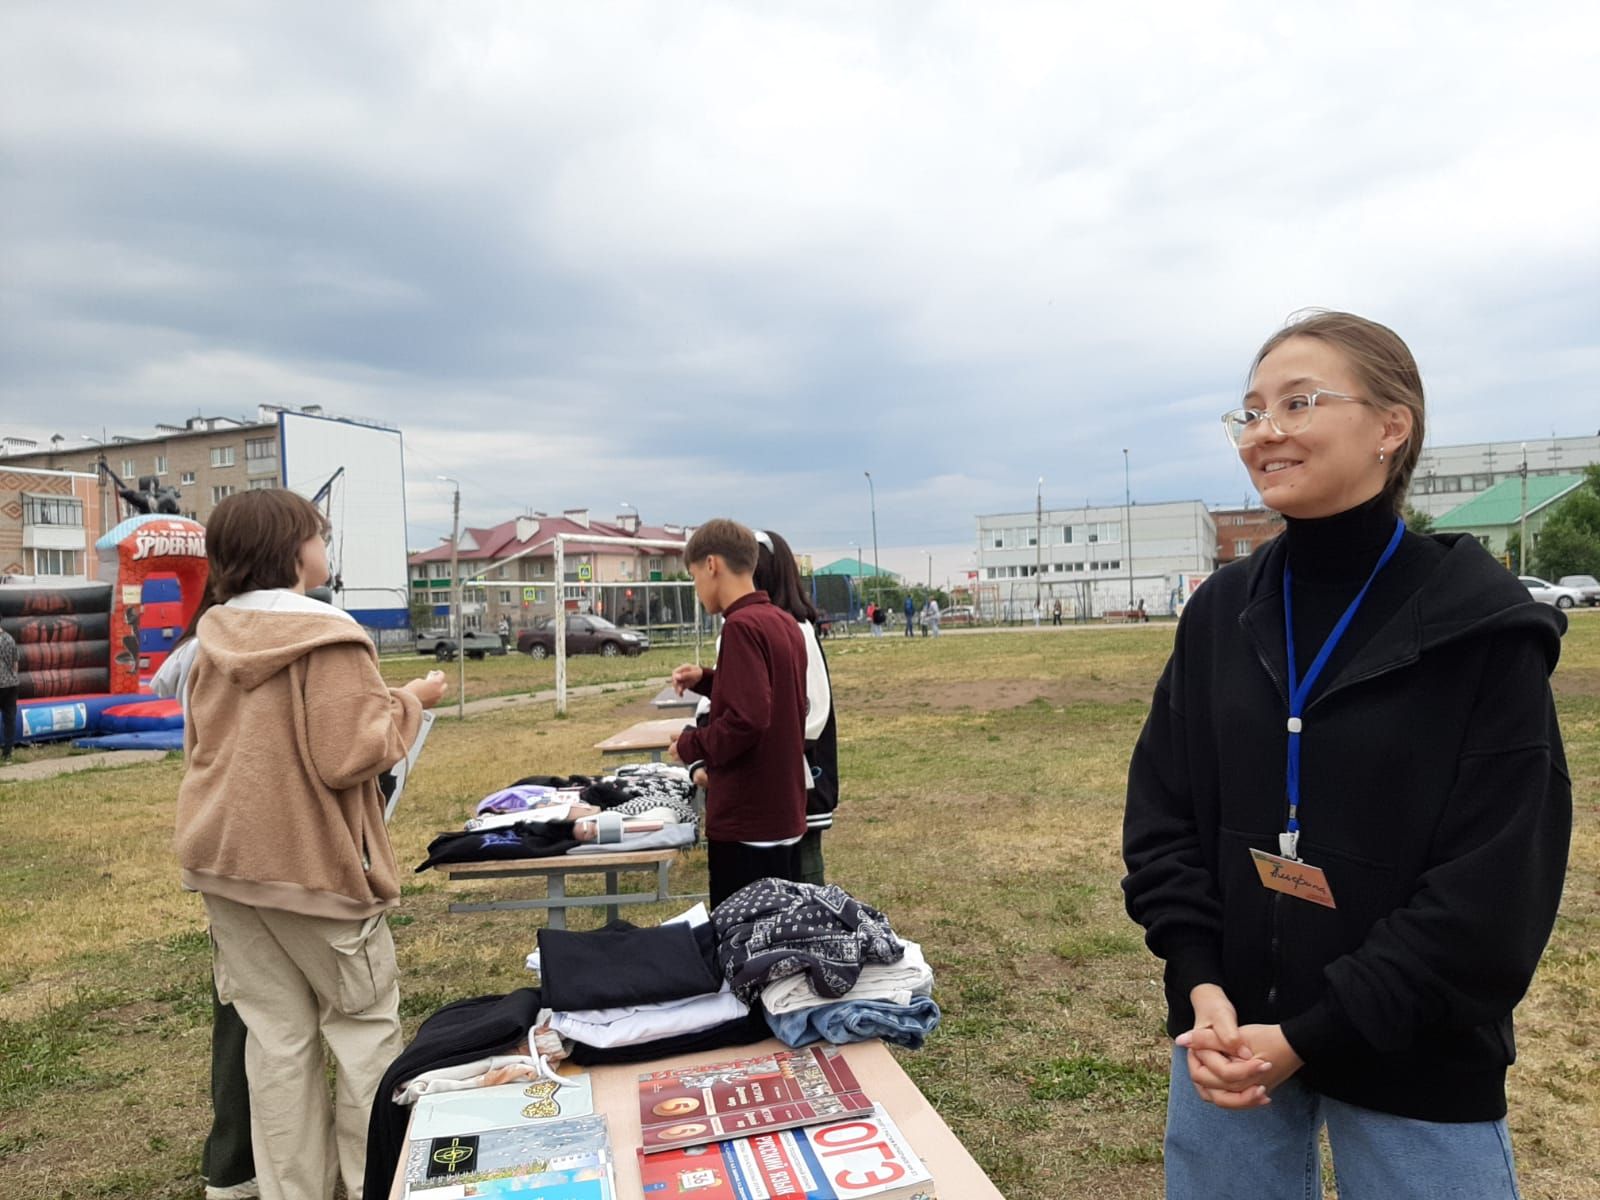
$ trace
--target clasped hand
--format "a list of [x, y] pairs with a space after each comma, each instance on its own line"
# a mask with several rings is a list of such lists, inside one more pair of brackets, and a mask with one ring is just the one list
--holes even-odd
[[1236, 1011], [1221, 987], [1204, 983], [1191, 990], [1191, 999], [1195, 1012], [1195, 1028], [1178, 1036], [1175, 1043], [1186, 1050], [1190, 1079], [1201, 1098], [1224, 1109], [1260, 1108], [1270, 1103], [1270, 1093], [1304, 1064], [1285, 1038], [1280, 1025], [1238, 1025]]

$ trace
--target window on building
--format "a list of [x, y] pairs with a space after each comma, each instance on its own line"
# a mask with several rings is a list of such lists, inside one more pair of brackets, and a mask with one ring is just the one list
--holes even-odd
[[1473, 477], [1473, 490], [1479, 491], [1486, 490], [1493, 486], [1494, 480], [1492, 475], [1478, 475]]
[[1112, 560], [1109, 562], [1102, 565], [1106, 568], [1104, 569], [1115, 571], [1121, 568], [1120, 560]]
[[533, 589], [533, 603], [538, 604], [543, 604], [546, 599], [546, 589], [541, 588]]
[[120, 472], [124, 480], [130, 482], [134, 481], [137, 469], [135, 460], [130, 458], [121, 460]]
[[1103, 543], [1120, 543], [1121, 537], [1121, 525], [1116, 522], [1103, 522], [1098, 524], [1098, 540]]
[[180, 485], [193, 485], [196, 481], [196, 474], [192, 471], [186, 471], [181, 473], [180, 478]]
[[210, 464], [213, 468], [230, 467], [235, 465], [235, 447], [231, 446], [211, 447], [210, 454]]
[[1243, 515], [1236, 515], [1233, 519], [1233, 524], [1236, 526], [1244, 526], [1246, 523], [1246, 517]]
[[1067, 545], [1073, 543], [1073, 528], [1070, 524], [1058, 528], [1059, 538], [1059, 544]]
[[1236, 557], [1248, 556], [1251, 552], [1251, 544], [1249, 539], [1237, 539], [1234, 543], [1234, 553]]
[[993, 549], [1003, 549], [1005, 544], [1004, 534], [1003, 531], [995, 530], [992, 535], [991, 543]]
[[79, 574], [78, 565], [78, 552], [70, 550], [36, 548], [33, 550], [34, 566], [33, 573], [37, 576], [74, 576]]
[[[245, 439], [245, 453], [247, 461], [253, 460], [272, 459], [277, 458], [277, 448], [275, 439], [269, 437]], [[231, 465], [231, 457], [229, 463], [224, 465]]]
[[158, 455], [155, 459], [155, 473], [159, 476], [165, 476], [168, 472], [168, 459], [166, 455]]
[[270, 476], [250, 480], [248, 486], [250, 490], [263, 490], [277, 487], [277, 480], [275, 476]]
[[215, 485], [210, 488], [212, 504], [215, 504], [234, 493], [236, 489], [230, 485]]
[[75, 528], [83, 528], [83, 502], [77, 498], [26, 494], [23, 496], [24, 508], [24, 524], [53, 525]]
[[433, 579], [448, 579], [450, 576], [450, 564], [447, 562], [435, 562], [433, 565]]
[[1025, 531], [1026, 541], [1026, 546], [1030, 548], [1036, 547], [1038, 543], [1038, 529], [1035, 527]]
[[185, 517], [191, 520], [198, 520], [198, 513], [194, 510], [186, 510], [183, 514]]
[[512, 604], [512, 592], [507, 589], [501, 589], [499, 593], [499, 603], [504, 606]]

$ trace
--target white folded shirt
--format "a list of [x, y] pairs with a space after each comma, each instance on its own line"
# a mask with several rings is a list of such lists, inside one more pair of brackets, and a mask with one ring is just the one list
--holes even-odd
[[596, 1048], [623, 1047], [677, 1035], [696, 1033], [720, 1024], [748, 1016], [749, 1007], [732, 994], [729, 984], [725, 980], [719, 992], [649, 1005], [548, 1013], [548, 1027], [565, 1038]]
[[876, 1000], [905, 1005], [916, 995], [932, 995], [934, 977], [919, 944], [902, 938], [905, 954], [899, 962], [891, 964], [869, 963], [863, 966], [857, 983], [844, 996], [833, 998], [818, 996], [804, 973], [783, 977], [762, 990], [762, 1004], [769, 1013], [779, 1014], [855, 1000]]

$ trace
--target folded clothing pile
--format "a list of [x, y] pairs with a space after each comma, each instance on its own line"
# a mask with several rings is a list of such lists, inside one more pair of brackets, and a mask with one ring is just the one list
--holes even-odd
[[770, 879], [756, 882], [730, 897], [714, 911], [720, 967], [737, 995], [761, 1003], [774, 1034], [793, 1047], [817, 1041], [845, 1042], [879, 1038], [913, 1048], [920, 1047], [941, 1017], [932, 996], [933, 976], [918, 945], [898, 939], [884, 914], [837, 888]]
[[639, 928], [620, 920], [593, 931], [539, 930], [536, 969], [540, 971], [543, 1006], [536, 1022], [571, 1043], [569, 1058], [578, 1063], [632, 1061], [753, 1042], [768, 1034], [764, 1020], [732, 992], [718, 973], [714, 931], [701, 904], [661, 927]]
[[619, 767], [612, 775], [598, 778], [586, 776], [528, 776], [481, 799], [463, 831], [441, 834], [429, 844], [428, 857], [415, 871], [450, 863], [542, 858], [568, 854], [585, 855], [685, 847], [697, 842], [697, 815], [693, 802], [694, 786], [686, 769], [666, 764], [646, 763]]

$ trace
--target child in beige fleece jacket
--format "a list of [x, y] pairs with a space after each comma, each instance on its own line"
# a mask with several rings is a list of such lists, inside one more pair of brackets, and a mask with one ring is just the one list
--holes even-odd
[[[175, 846], [185, 885], [203, 894], [212, 928], [217, 990], [245, 1020], [253, 1152], [263, 1198], [327, 1198], [341, 1175], [350, 1200], [361, 1200], [368, 1111], [381, 1074], [401, 1048], [395, 951], [384, 914], [399, 901], [399, 871], [385, 828], [377, 776], [403, 757], [420, 724], [422, 709], [438, 703], [446, 685], [438, 672], [394, 690], [384, 685], [370, 638], [347, 614], [303, 595], [328, 577], [324, 518], [308, 501], [287, 490], [256, 490], [230, 496], [217, 506], [206, 529], [214, 606], [202, 619], [187, 688], [186, 771], [178, 796]], [[319, 1032], [336, 1060], [337, 1108], [330, 1112]]]

